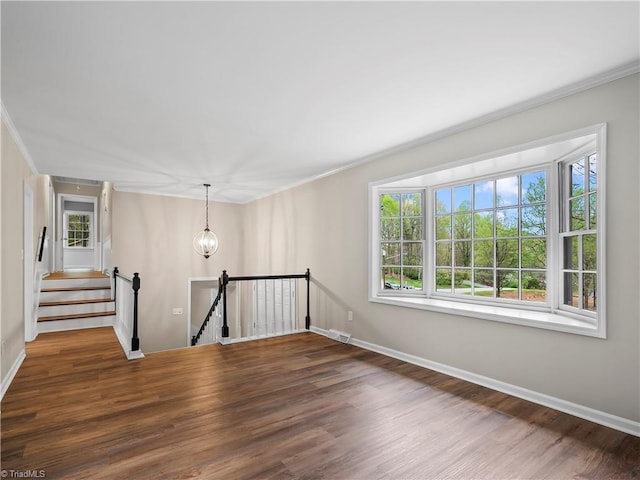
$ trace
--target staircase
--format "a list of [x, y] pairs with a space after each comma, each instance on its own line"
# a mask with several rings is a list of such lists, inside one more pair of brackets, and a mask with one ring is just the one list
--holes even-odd
[[43, 279], [38, 310], [38, 333], [46, 332], [114, 325], [115, 315], [115, 306], [111, 291], [111, 277], [100, 272], [87, 271], [85, 272], [54, 272]]

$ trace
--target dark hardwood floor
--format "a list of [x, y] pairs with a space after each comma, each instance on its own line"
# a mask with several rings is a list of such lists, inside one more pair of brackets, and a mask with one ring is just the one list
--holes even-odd
[[149, 354], [145, 359], [127, 362], [111, 328], [42, 334], [27, 346], [27, 357], [2, 403], [2, 470], [42, 470], [48, 479], [575, 479], [640, 479], [640, 438], [629, 435], [454, 378], [309, 333], [228, 346], [214, 345]]

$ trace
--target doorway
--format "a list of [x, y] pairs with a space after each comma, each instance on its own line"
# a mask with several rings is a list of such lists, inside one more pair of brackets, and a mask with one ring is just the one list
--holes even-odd
[[57, 255], [58, 259], [56, 263], [63, 271], [78, 270], [100, 270], [100, 251], [98, 239], [97, 218], [97, 198], [89, 196], [84, 196], [69, 194], [58, 194], [58, 210], [60, 214], [58, 218], [58, 231], [60, 236], [57, 247]]

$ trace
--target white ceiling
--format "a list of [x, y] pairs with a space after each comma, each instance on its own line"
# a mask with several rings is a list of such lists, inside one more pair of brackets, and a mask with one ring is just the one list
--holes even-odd
[[202, 198], [205, 181], [212, 184], [211, 197], [218, 201], [245, 202], [366, 159], [376, 154], [617, 69], [639, 62], [639, 2], [631, 2], [280, 2], [1, 2], [2, 102], [39, 173], [114, 182], [116, 189]]

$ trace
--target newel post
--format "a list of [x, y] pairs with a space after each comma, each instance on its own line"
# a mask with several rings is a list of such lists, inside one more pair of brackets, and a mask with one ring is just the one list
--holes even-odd
[[307, 284], [307, 307], [305, 321], [305, 327], [308, 331], [310, 328], [311, 321], [310, 314], [310, 270], [308, 267], [306, 271], [305, 277]]
[[117, 310], [117, 296], [116, 298], [117, 292], [116, 286], [117, 276], [119, 272], [119, 271], [118, 267], [114, 267], [113, 272], [113, 289], [112, 296], [114, 303], [114, 309]]
[[138, 325], [138, 292], [140, 288], [140, 280], [139, 273], [135, 272], [133, 277], [132, 284], [132, 288], [134, 293], [133, 314], [133, 331], [131, 343], [131, 350], [135, 351], [139, 350]]
[[227, 321], [227, 304], [226, 287], [228, 283], [229, 279], [226, 269], [225, 271], [224, 269], [220, 280], [222, 284], [223, 313], [223, 322], [222, 329], [221, 333], [223, 338], [229, 337], [229, 329]]

